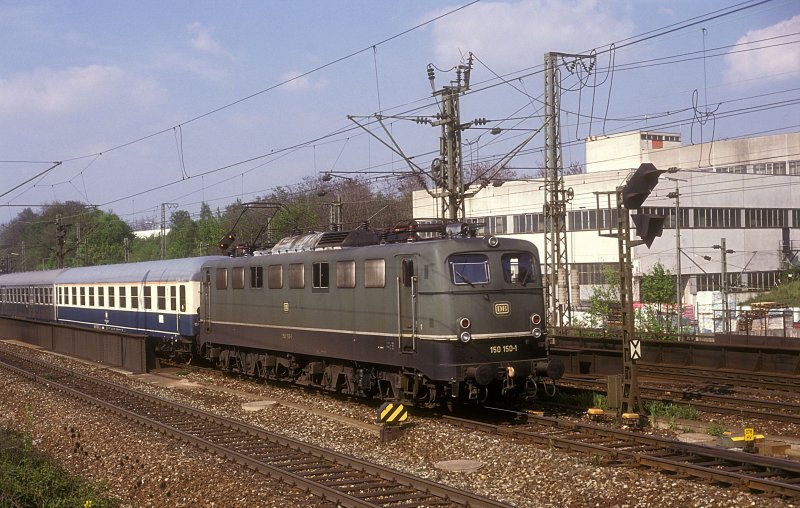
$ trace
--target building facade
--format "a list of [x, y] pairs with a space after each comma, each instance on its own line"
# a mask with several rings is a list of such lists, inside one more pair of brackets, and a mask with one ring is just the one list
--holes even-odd
[[[663, 215], [665, 219], [663, 234], [648, 248], [644, 245], [633, 248], [632, 259], [635, 280], [650, 272], [657, 263], [674, 274], [679, 272], [684, 304], [695, 304], [697, 292], [727, 290], [736, 301], [776, 285], [788, 264], [800, 264], [800, 133], [794, 133], [689, 145], [682, 143], [678, 133], [638, 131], [586, 139], [586, 173], [564, 176], [564, 185], [574, 197], [566, 205], [567, 253], [571, 302], [575, 309], [587, 302], [595, 285], [603, 283], [603, 267], [607, 265], [615, 269], [618, 265], [618, 246], [615, 238], [601, 236], [600, 231], [616, 227], [616, 201], [614, 192], [640, 164], [650, 162], [660, 169], [677, 168], [677, 172], [662, 175], [657, 186], [646, 200], [642, 211]], [[483, 223], [485, 233], [521, 236], [535, 244], [543, 253], [545, 224], [543, 180], [499, 182], [485, 187], [465, 201], [466, 219]], [[414, 194], [414, 217], [437, 217], [440, 204], [423, 191]], [[676, 234], [676, 220], [680, 220], [680, 238]]]

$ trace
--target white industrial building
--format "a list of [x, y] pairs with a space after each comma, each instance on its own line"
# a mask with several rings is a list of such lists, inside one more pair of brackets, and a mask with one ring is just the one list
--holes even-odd
[[[610, 217], [608, 196], [642, 163], [649, 162], [659, 169], [678, 168], [676, 173], [662, 175], [657, 186], [644, 203], [644, 210], [664, 215], [666, 219], [663, 235], [648, 249], [645, 245], [634, 247], [632, 254], [634, 278], [649, 273], [657, 262], [673, 273], [677, 274], [676, 199], [667, 196], [677, 191], [679, 196], [681, 272], [684, 304], [695, 305], [697, 292], [722, 290], [722, 245], [724, 240], [728, 284], [733, 299], [738, 300], [775, 285], [787, 263], [800, 263], [800, 132], [692, 145], [682, 144], [679, 133], [638, 131], [608, 136], [595, 136], [586, 140], [586, 173], [564, 176], [564, 187], [573, 189], [574, 197], [566, 206], [567, 256], [570, 269], [570, 293], [573, 308], [579, 308], [588, 300], [593, 285], [602, 283], [602, 265], [618, 266], [618, 246], [616, 238], [600, 237], [597, 229], [598, 207], [605, 210], [606, 221]], [[544, 198], [543, 181], [526, 180], [490, 184], [465, 201], [465, 216], [485, 223], [485, 231], [499, 235], [521, 236], [537, 245], [544, 261]], [[441, 203], [423, 191], [414, 194], [414, 217], [436, 217], [440, 215]]]

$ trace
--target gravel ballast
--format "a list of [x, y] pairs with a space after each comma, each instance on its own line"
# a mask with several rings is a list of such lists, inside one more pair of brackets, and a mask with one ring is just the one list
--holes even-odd
[[[373, 425], [375, 409], [365, 404], [348, 402], [312, 392], [265, 385], [204, 372], [191, 372], [165, 387], [143, 382], [154, 376], [134, 376], [24, 347], [25, 351], [60, 365], [250, 423], [281, 434], [493, 498], [521, 507], [666, 507], [796, 507], [790, 500], [770, 498], [690, 480], [683, 480], [643, 469], [603, 466], [597, 459], [533, 445], [506, 437], [461, 429], [433, 418], [411, 414], [414, 424], [398, 440], [382, 444]], [[35, 445], [70, 472], [107, 485], [109, 493], [125, 500], [126, 506], [324, 506], [322, 501], [297, 489], [181, 443], [5, 371], [0, 371], [0, 426], [28, 433]], [[454, 460], [480, 461], [481, 467], [464, 471], [437, 470], [435, 463]], [[279, 401], [258, 411], [245, 410], [241, 405], [258, 400]], [[23, 347], [4, 345], [19, 350]]]

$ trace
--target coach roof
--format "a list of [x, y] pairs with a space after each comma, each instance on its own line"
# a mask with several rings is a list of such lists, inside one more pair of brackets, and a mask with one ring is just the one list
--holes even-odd
[[179, 282], [200, 280], [202, 267], [206, 262], [220, 258], [219, 256], [201, 257], [155, 261], [87, 267], [71, 268], [56, 276], [55, 284], [125, 283], [156, 282]]

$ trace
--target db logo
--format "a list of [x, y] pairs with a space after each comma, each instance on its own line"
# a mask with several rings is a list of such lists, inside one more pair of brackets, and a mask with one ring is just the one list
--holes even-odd
[[494, 314], [497, 316], [505, 316], [510, 314], [510, 302], [496, 302], [494, 305]]

